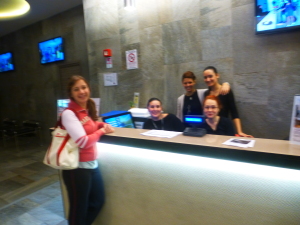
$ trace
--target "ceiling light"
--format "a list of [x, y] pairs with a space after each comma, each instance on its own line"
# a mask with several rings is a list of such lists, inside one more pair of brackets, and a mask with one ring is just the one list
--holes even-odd
[[19, 16], [24, 14], [29, 11], [30, 7], [29, 3], [27, 1], [23, 0], [1, 0], [0, 17], [1, 18], [9, 18]]

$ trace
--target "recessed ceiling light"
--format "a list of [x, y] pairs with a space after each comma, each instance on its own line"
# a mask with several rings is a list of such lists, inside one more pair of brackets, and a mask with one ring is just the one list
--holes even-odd
[[29, 3], [27, 1], [23, 0], [1, 0], [0, 16], [0, 20], [2, 18], [9, 18], [19, 16], [24, 14], [29, 11], [30, 7]]

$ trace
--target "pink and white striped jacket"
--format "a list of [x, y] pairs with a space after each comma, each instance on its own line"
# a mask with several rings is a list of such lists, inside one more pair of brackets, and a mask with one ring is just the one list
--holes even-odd
[[62, 124], [64, 129], [66, 129], [72, 139], [77, 143], [80, 148], [80, 154], [79, 161], [82, 162], [92, 161], [97, 159], [97, 154], [96, 143], [105, 132], [98, 130], [103, 127], [104, 123], [92, 120], [88, 115], [88, 110], [81, 108], [75, 101], [71, 100], [68, 107], [72, 109], [77, 112], [77, 117], [72, 110], [67, 109], [62, 113], [61, 118]]

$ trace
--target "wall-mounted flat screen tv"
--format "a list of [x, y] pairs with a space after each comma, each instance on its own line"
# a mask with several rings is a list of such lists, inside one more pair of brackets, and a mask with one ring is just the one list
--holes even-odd
[[40, 63], [43, 64], [51, 63], [65, 60], [65, 54], [63, 46], [64, 42], [62, 37], [55, 37], [57, 38], [50, 39], [45, 41], [39, 42], [38, 46], [39, 46], [40, 59]]
[[298, 29], [300, 28], [300, 0], [255, 0], [255, 15], [256, 21], [255, 26], [256, 34], [263, 34], [279, 32]]
[[0, 54], [0, 72], [4, 72], [11, 71], [15, 70], [15, 66], [13, 62], [13, 56], [11, 52], [7, 52], [7, 53]]

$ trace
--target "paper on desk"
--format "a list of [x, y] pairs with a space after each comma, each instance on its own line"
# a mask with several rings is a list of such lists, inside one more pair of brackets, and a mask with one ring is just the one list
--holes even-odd
[[245, 148], [250, 147], [254, 147], [255, 141], [256, 140], [240, 139], [232, 138], [228, 140], [221, 144], [227, 145], [239, 147], [243, 147]]
[[163, 130], [152, 130], [148, 131], [140, 134], [147, 136], [161, 137], [166, 138], [172, 138], [182, 133], [182, 132], [167, 131]]

